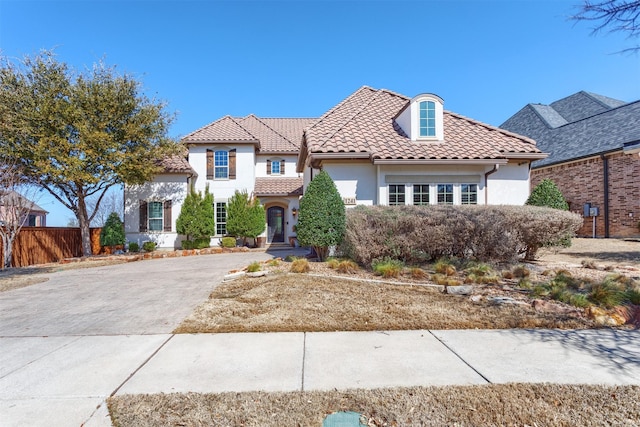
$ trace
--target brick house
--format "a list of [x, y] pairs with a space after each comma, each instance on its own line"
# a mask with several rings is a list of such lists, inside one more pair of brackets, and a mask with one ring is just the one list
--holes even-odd
[[179, 247], [184, 236], [177, 235], [175, 222], [190, 186], [202, 191], [207, 185], [214, 196], [216, 232], [210, 244], [217, 244], [226, 233], [226, 203], [236, 190], [244, 190], [258, 198], [265, 208], [266, 231], [263, 236], [268, 244], [286, 243], [295, 236], [300, 195], [319, 170], [326, 170], [335, 183], [346, 205], [504, 204], [523, 205], [529, 193], [529, 172], [531, 162], [546, 157], [532, 139], [444, 110], [444, 101], [435, 94], [423, 93], [412, 98], [386, 90], [363, 86], [318, 118], [264, 118], [253, 115], [242, 117], [224, 116], [182, 138], [187, 151], [185, 156], [164, 160], [164, 172], [144, 185], [125, 187], [125, 230], [129, 241], [154, 241], [163, 248]]
[[628, 103], [592, 93], [582, 91], [547, 105], [539, 104], [528, 104], [502, 124], [501, 128], [527, 136], [535, 140], [542, 151], [549, 153], [547, 158], [532, 162], [531, 185], [534, 186], [547, 177], [555, 182], [569, 203], [570, 210], [585, 216], [583, 227], [578, 231], [578, 236], [593, 236], [593, 217], [589, 217], [584, 210], [586, 203], [600, 210], [595, 218], [595, 233], [597, 237], [627, 237], [640, 235], [640, 100]]

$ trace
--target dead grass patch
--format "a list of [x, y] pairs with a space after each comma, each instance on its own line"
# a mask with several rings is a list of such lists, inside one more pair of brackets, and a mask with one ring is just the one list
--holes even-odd
[[183, 394], [126, 395], [109, 398], [108, 404], [114, 427], [177, 426], [320, 426], [325, 416], [336, 411], [354, 411], [365, 415], [368, 426], [441, 426], [445, 425], [468, 426], [512, 426], [637, 425], [640, 411], [640, 386], [557, 385], [547, 384], [493, 384], [478, 386], [420, 387], [385, 389], [312, 392], [268, 393], [263, 392], [204, 394], [191, 393]]
[[209, 300], [200, 305], [174, 332], [187, 333], [326, 331], [412, 330], [419, 329], [452, 329], [555, 328], [584, 328], [593, 327], [592, 323], [584, 318], [535, 311], [530, 305], [494, 305], [487, 301], [472, 302], [467, 298], [444, 294], [432, 288], [418, 285], [395, 285], [294, 274], [273, 274], [263, 278], [245, 278], [220, 285], [210, 296]]

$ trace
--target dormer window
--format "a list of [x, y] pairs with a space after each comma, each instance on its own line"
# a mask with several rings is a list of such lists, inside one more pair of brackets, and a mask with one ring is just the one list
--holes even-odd
[[435, 102], [431, 101], [420, 101], [419, 104], [419, 137], [430, 137], [432, 138], [436, 136], [436, 115]]
[[395, 118], [396, 122], [409, 137], [413, 141], [435, 142], [444, 141], [444, 132], [443, 125], [444, 117], [443, 100], [436, 95], [427, 93], [419, 95], [413, 98], [407, 105]]

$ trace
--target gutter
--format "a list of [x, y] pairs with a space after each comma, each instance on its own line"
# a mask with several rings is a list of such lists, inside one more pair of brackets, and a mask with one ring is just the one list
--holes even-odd
[[495, 164], [493, 168], [489, 171], [484, 174], [485, 180], [485, 205], [489, 204], [488, 203], [488, 176], [498, 171], [500, 164]]
[[610, 230], [609, 223], [609, 167], [608, 158], [603, 154], [601, 157], [603, 164], [603, 179], [604, 201], [604, 212], [605, 238], [610, 238], [609, 234]]

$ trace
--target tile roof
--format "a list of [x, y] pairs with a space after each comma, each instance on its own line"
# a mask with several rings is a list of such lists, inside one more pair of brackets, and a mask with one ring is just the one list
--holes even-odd
[[[534, 138], [539, 148], [551, 154], [545, 159], [533, 162], [532, 167], [541, 167], [618, 150], [623, 148], [640, 140], [640, 100], [620, 105], [621, 101], [586, 92], [580, 92], [553, 103], [542, 109], [540, 104], [529, 104], [502, 124], [501, 127]], [[554, 110], [558, 116], [562, 114], [555, 109], [560, 105], [565, 123], [553, 123], [548, 120], [549, 115], [541, 114], [542, 110]], [[571, 103], [577, 111], [570, 113], [566, 110]], [[575, 121], [567, 121], [573, 117]]]
[[306, 150], [303, 150], [303, 156], [307, 153], [311, 156], [320, 153], [343, 153], [366, 154], [373, 160], [432, 160], [503, 159], [508, 158], [510, 154], [541, 154], [533, 140], [465, 117], [448, 111], [444, 111], [444, 141], [436, 142], [411, 141], [394, 120], [398, 113], [408, 106], [411, 98], [383, 89], [379, 90], [363, 86], [335, 107], [330, 110], [305, 131]]
[[271, 196], [298, 196], [302, 195], [303, 182], [303, 178], [265, 177], [255, 179], [255, 187], [254, 192], [257, 197]]
[[233, 143], [250, 143], [259, 144], [259, 140], [253, 135], [234, 118], [227, 115], [189, 134], [181, 140], [185, 143], [214, 143], [218, 142]]
[[260, 118], [251, 114], [245, 117], [237, 117], [225, 116], [185, 136], [182, 141], [189, 144], [198, 143], [252, 143], [257, 145], [261, 153], [298, 153], [304, 129], [313, 123], [318, 119], [306, 118]]
[[167, 157], [159, 161], [158, 164], [164, 169], [164, 173], [187, 174], [193, 176], [197, 176], [197, 174], [191, 166], [185, 156], [179, 155], [174, 155], [176, 156]]

